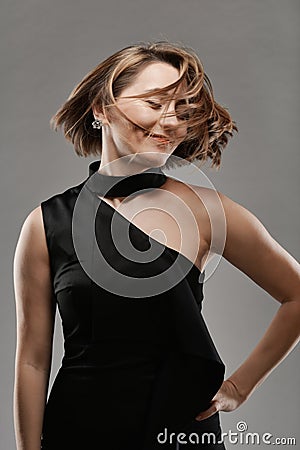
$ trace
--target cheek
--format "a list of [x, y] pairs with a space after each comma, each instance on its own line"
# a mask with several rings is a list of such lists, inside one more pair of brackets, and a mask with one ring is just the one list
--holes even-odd
[[135, 123], [143, 125], [141, 126], [153, 125], [153, 124], [157, 119], [158, 121], [158, 114], [154, 111], [149, 108], [138, 105], [132, 106], [128, 105], [127, 107], [122, 110], [126, 113], [125, 114], [129, 116]]

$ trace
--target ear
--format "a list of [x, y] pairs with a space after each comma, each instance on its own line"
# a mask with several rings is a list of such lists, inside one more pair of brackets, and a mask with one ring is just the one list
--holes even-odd
[[108, 124], [107, 118], [106, 117], [100, 109], [96, 106], [92, 106], [92, 111], [95, 119], [99, 119], [104, 124]]

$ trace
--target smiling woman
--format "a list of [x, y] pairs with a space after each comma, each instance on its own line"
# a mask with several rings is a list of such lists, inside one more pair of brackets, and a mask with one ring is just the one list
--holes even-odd
[[[158, 162], [158, 152], [161, 151], [160, 155], [161, 159], [161, 166], [165, 161], [187, 137], [188, 122], [178, 116], [177, 111], [176, 99], [164, 101], [161, 97], [161, 105], [156, 103], [154, 108], [152, 100], [146, 100], [139, 96], [147, 94], [146, 88], [154, 84], [161, 85], [155, 91], [167, 85], [173, 85], [177, 81], [179, 74], [176, 68], [164, 62], [151, 62], [136, 75], [134, 83], [123, 89], [121, 95], [118, 96], [114, 107], [109, 110], [110, 114], [105, 114], [98, 111], [96, 107], [93, 107], [94, 116], [100, 119], [103, 125], [103, 131], [102, 135], [103, 143], [102, 147], [110, 146], [110, 155], [113, 151], [114, 158], [131, 154], [139, 154], [139, 159], [151, 156]], [[178, 95], [185, 95], [181, 88]], [[104, 147], [103, 156], [104, 161], [106, 152]], [[122, 149], [122, 153], [118, 152], [118, 147]], [[112, 143], [119, 142], [118, 146]]]
[[[225, 450], [218, 413], [237, 409], [295, 344], [299, 336], [300, 309], [299, 294], [299, 265], [271, 236], [255, 216], [220, 192], [183, 183], [164, 174], [161, 167], [196, 160], [202, 163], [211, 158], [214, 167], [220, 167], [221, 152], [236, 127], [228, 112], [214, 101], [211, 86], [199, 59], [192, 50], [165, 41], [126, 47], [103, 61], [82, 80], [52, 119], [54, 128], [63, 127], [65, 136], [80, 156], [101, 155], [101, 159], [90, 163], [88, 176], [83, 182], [45, 200], [28, 215], [22, 228], [13, 263], [17, 309], [17, 341], [15, 397], [15, 423], [17, 450], [153, 450], [162, 448], [170, 450], [194, 449]], [[206, 261], [212, 252], [221, 254], [282, 304], [264, 337], [250, 356], [228, 379], [224, 380], [225, 366], [210, 335], [202, 314], [203, 288]], [[64, 356], [47, 400], [56, 306], [62, 320], [64, 343]], [[197, 448], [186, 436], [198, 436]]]
[[[219, 168], [221, 161], [221, 154], [229, 139], [237, 128], [226, 109], [217, 103], [214, 98], [212, 86], [200, 60], [193, 49], [163, 41], [153, 43], [129, 46], [122, 49], [102, 62], [85, 76], [82, 80], [72, 91], [68, 99], [51, 119], [51, 123], [54, 128], [63, 127], [65, 137], [74, 144], [74, 148], [79, 156], [102, 155], [102, 148], [108, 138], [112, 141], [110, 121], [118, 120], [118, 131], [122, 132], [123, 144], [132, 145], [132, 133], [138, 137], [135, 145], [141, 145], [141, 139], [148, 133], [163, 135], [169, 145], [166, 151], [177, 156], [176, 162], [169, 160], [166, 164], [166, 168], [180, 165], [180, 159], [191, 161], [196, 160], [204, 164], [208, 159], [212, 159], [212, 166]], [[94, 118], [102, 118], [103, 132], [95, 132], [92, 127]], [[164, 117], [165, 128], [161, 130], [158, 121]], [[147, 147], [143, 146], [135, 149], [136, 153]], [[122, 155], [133, 151], [123, 149]]]

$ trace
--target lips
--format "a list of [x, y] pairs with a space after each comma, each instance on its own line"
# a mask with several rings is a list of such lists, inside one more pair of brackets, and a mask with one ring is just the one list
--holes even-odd
[[[156, 134], [152, 134], [153, 135], [149, 136], [157, 140], [164, 142], [169, 142], [170, 140], [169, 138], [163, 135]], [[151, 134], [149, 133], [145, 132], [145, 135], [148, 136]]]

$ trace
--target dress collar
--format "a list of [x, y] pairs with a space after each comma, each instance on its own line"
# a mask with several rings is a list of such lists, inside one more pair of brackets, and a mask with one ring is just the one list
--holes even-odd
[[163, 172], [160, 167], [152, 167], [142, 172], [134, 174], [117, 176], [109, 175], [98, 172], [100, 164], [100, 159], [89, 163], [89, 186], [92, 191], [106, 197], [125, 197], [135, 192], [138, 192], [144, 189], [160, 188], [167, 180], [167, 176]]

